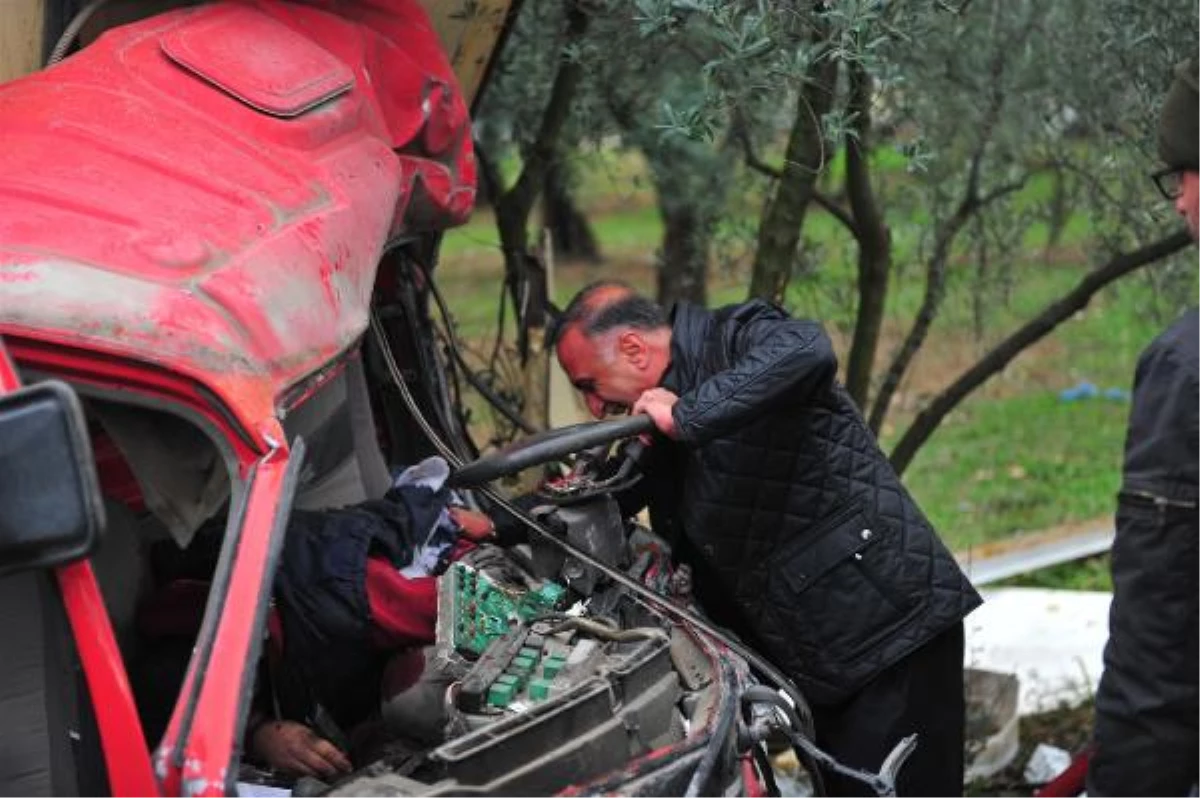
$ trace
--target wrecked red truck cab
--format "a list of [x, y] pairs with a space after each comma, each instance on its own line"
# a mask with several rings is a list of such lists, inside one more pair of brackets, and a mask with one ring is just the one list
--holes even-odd
[[[445, 377], [439, 372], [425, 302], [439, 233], [466, 220], [474, 204], [475, 172], [468, 107], [430, 20], [417, 0], [227, 0], [175, 10], [112, 29], [57, 65], [0, 86], [0, 370], [0, 457], [26, 487], [9, 489], [0, 535], [0, 710], [13, 732], [0, 749], [0, 785], [24, 794], [234, 795], [241, 777], [245, 726], [263, 650], [276, 566], [292, 509], [338, 508], [383, 495], [397, 466], [431, 453], [395, 389], [409, 382], [425, 411], [446, 428]], [[605, 586], [602, 603], [632, 619], [630, 629], [570, 621], [552, 662], [570, 673], [552, 686], [547, 670], [537, 705], [482, 701], [458, 714], [462, 729], [419, 757], [427, 771], [362, 767], [345, 789], [385, 794], [746, 792], [761, 791], [764, 768], [738, 733], [749, 667], [721, 644], [640, 604], [614, 584]], [[202, 602], [194, 609], [182, 685], [165, 696], [137, 697], [132, 675], [145, 669], [143, 598], [161, 587], [154, 546], [188, 551], [206, 520], [227, 517]], [[28, 456], [51, 438], [30, 438], [26, 402], [60, 427], [60, 459]], [[467, 610], [448, 597], [455, 616], [438, 629], [440, 650], [451, 658], [461, 646], [451, 628]], [[77, 510], [26, 524], [20, 513], [55, 504]], [[492, 590], [480, 572], [459, 570], [474, 590]], [[591, 508], [612, 520], [611, 497], [598, 496]], [[624, 545], [624, 520], [617, 517], [607, 532]], [[42, 504], [15, 501], [26, 490]]]
[[[216, 3], [175, 11], [108, 31], [73, 57], [0, 88], [0, 336], [24, 381], [61, 380], [79, 392], [93, 425], [120, 428], [113, 438], [126, 453], [149, 428], [128, 420], [131, 407], [167, 420], [203, 451], [211, 483], [233, 486], [226, 544], [184, 687], [148, 774], [140, 730], [115, 646], [81, 652], [97, 712], [111, 789], [119, 793], [223, 794], [232, 790], [246, 699], [258, 654], [274, 556], [301, 466], [285, 419], [355, 362], [385, 252], [399, 243], [461, 223], [473, 209], [475, 177], [468, 112], [430, 20], [416, 1], [295, 3], [261, 0]], [[69, 615], [105, 627], [105, 611], [85, 561], [58, 570]], [[211, 495], [173, 496], [167, 487], [140, 499], [167, 509], [213, 510]], [[112, 679], [92, 682], [93, 665], [102, 660]], [[177, 533], [193, 522], [176, 511]], [[143, 456], [147, 470], [162, 452]]]

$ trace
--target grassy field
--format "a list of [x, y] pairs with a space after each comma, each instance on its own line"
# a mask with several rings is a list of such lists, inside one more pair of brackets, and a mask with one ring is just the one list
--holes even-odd
[[[1169, 292], [1155, 291], [1146, 275], [1136, 275], [1101, 292], [1087, 309], [1023, 355], [961, 405], [944, 423], [907, 471], [904, 479], [950, 545], [957, 550], [1025, 532], [1092, 519], [1108, 524], [1114, 505], [1128, 404], [1126, 398], [1105, 398], [1104, 390], [1130, 388], [1137, 353], [1196, 296], [1195, 272]], [[966, 289], [974, 268], [966, 259], [953, 264], [945, 308], [898, 394], [881, 439], [886, 450], [922, 404], [996, 342], [1074, 284], [1092, 264], [1086, 255], [1090, 231], [1085, 220], [1072, 219], [1058, 246], [1047, 252], [1044, 229], [1029, 230], [1022, 258], [1009, 275], [1010, 292], [982, 309], [982, 326]], [[591, 218], [606, 260], [600, 265], [560, 264], [554, 277], [560, 301], [591, 280], [616, 277], [649, 291], [653, 285], [654, 254], [663, 233], [651, 192], [635, 159], [592, 156], [581, 158], [579, 199]], [[446, 235], [438, 277], [463, 337], [483, 348], [494, 334], [502, 265], [497, 235], [490, 213], [481, 210], [469, 224]], [[842, 355], [847, 349], [853, 320], [854, 248], [833, 218], [813, 212], [803, 233], [820, 251], [819, 269], [793, 281], [786, 301], [794, 312], [823, 320]], [[923, 292], [923, 268], [915, 252], [924, 221], [917, 213], [901, 219], [891, 218], [898, 270], [889, 301], [879, 369], [905, 334]], [[716, 265], [710, 280], [711, 305], [744, 299], [747, 263], [734, 261]], [[1101, 396], [1064, 402], [1059, 392], [1086, 381], [1096, 385]], [[1031, 184], [1023, 201], [1035, 201], [1048, 185]]]

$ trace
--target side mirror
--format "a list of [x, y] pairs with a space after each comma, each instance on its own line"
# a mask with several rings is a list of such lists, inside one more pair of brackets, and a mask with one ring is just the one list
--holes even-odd
[[81, 404], [71, 387], [59, 381], [45, 381], [0, 396], [0, 576], [19, 571], [62, 565], [85, 557], [94, 549], [104, 524], [103, 506], [91, 448]]

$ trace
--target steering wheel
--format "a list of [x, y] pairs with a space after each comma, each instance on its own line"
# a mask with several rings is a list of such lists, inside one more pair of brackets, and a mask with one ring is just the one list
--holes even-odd
[[450, 476], [450, 486], [467, 488], [475, 487], [498, 478], [511, 475], [530, 467], [561, 459], [567, 455], [619, 440], [651, 432], [656, 428], [649, 415], [639, 414], [612, 420], [581, 423], [544, 431], [487, 454], [464, 466]]

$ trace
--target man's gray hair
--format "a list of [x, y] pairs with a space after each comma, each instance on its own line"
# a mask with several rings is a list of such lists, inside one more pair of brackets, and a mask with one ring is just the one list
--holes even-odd
[[620, 327], [627, 327], [644, 331], [656, 330], [668, 326], [669, 322], [667, 314], [663, 308], [655, 302], [639, 294], [629, 285], [621, 281], [605, 280], [590, 284], [576, 294], [559, 317], [552, 335], [552, 345], [556, 344], [566, 330], [574, 326], [579, 326], [583, 334], [590, 338]]

